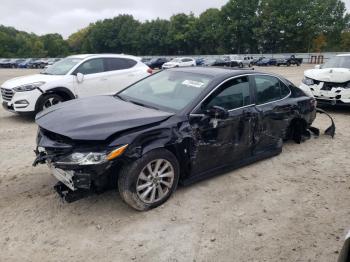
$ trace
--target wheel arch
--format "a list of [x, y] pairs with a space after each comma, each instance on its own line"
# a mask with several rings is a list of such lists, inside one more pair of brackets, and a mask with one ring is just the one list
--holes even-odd
[[307, 121], [303, 118], [299, 116], [295, 116], [290, 122], [288, 126], [285, 139], [293, 139], [295, 142], [300, 143], [300, 141], [299, 141], [303, 132], [303, 131], [307, 129], [308, 125]]
[[72, 91], [65, 87], [56, 87], [54, 88], [53, 88], [43, 92], [43, 95], [47, 94], [51, 94], [54, 93], [59, 95], [63, 97], [65, 101], [69, 100], [74, 99], [76, 98]]
[[64, 87], [57, 87], [44, 91], [40, 90], [42, 93], [38, 99], [37, 100], [35, 106], [35, 111], [38, 111], [41, 101], [45, 95], [50, 94], [55, 94], [59, 95], [66, 101], [73, 99], [75, 99], [75, 97], [73, 93], [68, 88]]

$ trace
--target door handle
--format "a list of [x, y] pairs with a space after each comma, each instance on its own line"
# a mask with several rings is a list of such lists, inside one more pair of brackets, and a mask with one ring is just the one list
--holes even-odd
[[101, 78], [100, 81], [106, 81], [108, 79], [106, 78]]

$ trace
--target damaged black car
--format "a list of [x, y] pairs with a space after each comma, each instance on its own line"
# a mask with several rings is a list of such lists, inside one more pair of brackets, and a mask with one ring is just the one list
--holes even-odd
[[[36, 158], [33, 165], [46, 163], [59, 181], [54, 188], [66, 201], [71, 202], [87, 195], [117, 187], [123, 200], [137, 210], [146, 210], [159, 206], [169, 198], [180, 183], [185, 185], [259, 160], [277, 155], [281, 152], [284, 140], [292, 139], [299, 143], [309, 136], [311, 132], [318, 134], [318, 129], [310, 127], [316, 116], [316, 101], [284, 78], [276, 75], [245, 70], [202, 67], [204, 68], [178, 68], [158, 72], [134, 84], [112, 96], [99, 96], [69, 101], [55, 106], [38, 114], [35, 120], [39, 126], [37, 138]], [[334, 136], [335, 128], [333, 123], [326, 133]]]

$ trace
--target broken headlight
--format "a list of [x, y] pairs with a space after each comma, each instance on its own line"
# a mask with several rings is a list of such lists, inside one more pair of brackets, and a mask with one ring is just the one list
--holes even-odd
[[86, 153], [79, 152], [75, 152], [57, 161], [57, 164], [74, 165], [90, 165], [101, 164], [107, 161], [106, 157], [107, 155], [106, 153], [102, 152], [103, 153], [93, 152], [84, 152]]
[[106, 162], [114, 159], [121, 155], [124, 152], [128, 145], [124, 145], [115, 149], [108, 153], [106, 152], [75, 152], [67, 156], [63, 157], [63, 158], [56, 162], [57, 164], [70, 165], [93, 165], [102, 164]]
[[314, 80], [310, 78], [306, 77], [304, 77], [302, 81], [302, 83], [304, 83], [306, 85], [311, 86], [309, 85], [314, 85]]

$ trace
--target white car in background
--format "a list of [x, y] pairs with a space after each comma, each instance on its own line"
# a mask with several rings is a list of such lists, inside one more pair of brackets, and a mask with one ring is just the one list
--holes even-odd
[[237, 55], [224, 55], [223, 58], [225, 61], [234, 62], [237, 66], [241, 68], [246, 67], [244, 66], [250, 67], [254, 64], [253, 63], [254, 58], [251, 56], [246, 56], [242, 57]]
[[180, 58], [175, 58], [169, 62], [165, 63], [162, 65], [162, 69], [165, 69], [179, 67], [196, 66], [196, 62], [195, 59], [187, 57], [184, 57]]
[[113, 94], [135, 82], [151, 74], [152, 70], [147, 66], [138, 58], [133, 56], [108, 54], [102, 55], [92, 54], [70, 56], [52, 65], [39, 74], [20, 77], [8, 80], [1, 85], [2, 104], [5, 109], [13, 112], [22, 113], [36, 113], [44, 109], [61, 102], [77, 98], [98, 95]]
[[300, 88], [310, 95], [315, 97], [319, 105], [327, 104], [330, 105], [346, 105], [350, 106], [350, 54], [344, 54], [342, 55], [338, 55], [332, 58], [323, 65], [317, 65], [314, 69], [306, 70], [304, 73], [304, 78], [301, 83]]

